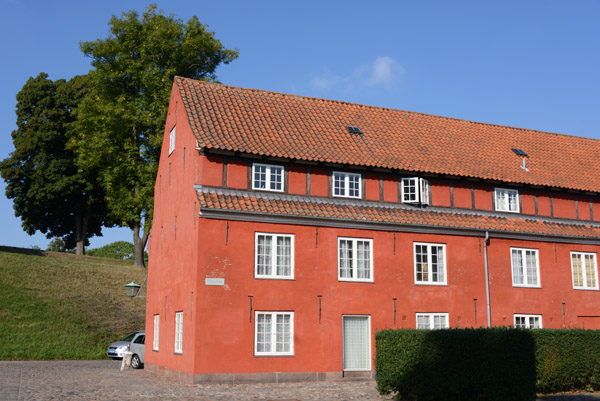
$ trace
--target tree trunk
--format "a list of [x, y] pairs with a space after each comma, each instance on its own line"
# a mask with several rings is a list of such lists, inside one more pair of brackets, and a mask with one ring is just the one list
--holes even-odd
[[134, 266], [137, 267], [145, 268], [144, 251], [148, 240], [149, 234], [147, 230], [143, 230], [143, 234], [142, 237], [139, 236], [140, 232], [141, 223], [135, 223], [133, 229], [133, 239], [135, 256], [134, 261]]
[[86, 209], [83, 215], [79, 214], [75, 214], [76, 226], [76, 230], [75, 234], [76, 240], [76, 255], [85, 255], [85, 244], [87, 237], [87, 230], [90, 217], [91, 210], [91, 204], [89, 200], [86, 203]]

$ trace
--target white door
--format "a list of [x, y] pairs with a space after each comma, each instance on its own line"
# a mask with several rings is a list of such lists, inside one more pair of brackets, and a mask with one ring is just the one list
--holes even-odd
[[371, 370], [370, 322], [369, 316], [350, 316], [343, 316], [343, 368], [345, 371], [358, 370]]

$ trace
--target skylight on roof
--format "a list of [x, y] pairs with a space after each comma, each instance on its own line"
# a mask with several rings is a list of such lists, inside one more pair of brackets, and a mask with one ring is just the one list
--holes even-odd
[[522, 150], [517, 148], [513, 148], [512, 150], [516, 155], [524, 157], [528, 157], [527, 153], [526, 152]]
[[360, 128], [353, 126], [347, 126], [347, 129], [349, 133], [358, 134], [362, 134], [362, 130], [361, 132]]

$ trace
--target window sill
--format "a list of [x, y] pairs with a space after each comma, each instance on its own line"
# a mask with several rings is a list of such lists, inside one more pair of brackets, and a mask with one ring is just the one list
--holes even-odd
[[517, 288], [534, 289], [540, 289], [542, 288], [541, 285], [533, 286], [517, 284], [513, 284], [513, 288]]
[[295, 281], [295, 278], [293, 277], [270, 277], [256, 276], [255, 274], [254, 278], [258, 280], [272, 280], [291, 281]]
[[420, 282], [415, 282], [414, 284], [418, 286], [436, 286], [441, 287], [448, 286], [448, 284], [444, 282], [445, 283], [438, 283]]
[[182, 352], [175, 352], [172, 354], [177, 355], [182, 355]]
[[338, 281], [341, 282], [366, 283], [374, 283], [374, 280], [368, 280], [352, 279], [342, 278], [338, 277]]
[[254, 354], [254, 357], [262, 358], [267, 357], [295, 357], [295, 355], [293, 354]]
[[252, 190], [257, 191], [263, 192], [280, 193], [284, 193], [284, 190], [269, 189], [257, 188], [252, 188]]
[[587, 291], [600, 291], [600, 289], [598, 288], [579, 287], [573, 287], [574, 290]]

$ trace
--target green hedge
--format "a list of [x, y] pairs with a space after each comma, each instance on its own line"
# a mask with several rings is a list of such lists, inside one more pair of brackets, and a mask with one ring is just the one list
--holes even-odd
[[578, 329], [566, 330], [542, 329], [531, 331], [536, 346], [535, 350], [536, 360], [538, 391], [545, 393], [581, 390], [591, 391], [600, 390], [600, 330], [584, 330]]
[[563, 391], [600, 390], [600, 330], [555, 330], [551, 329], [527, 330], [504, 328], [485, 329], [413, 330], [386, 330], [376, 333], [376, 375], [378, 388], [383, 394], [394, 390], [402, 398], [424, 400], [533, 400], [536, 392], [549, 393]]
[[394, 391], [403, 399], [417, 399], [421, 401], [473, 401], [478, 400], [495, 401], [518, 400], [528, 401], [536, 399], [534, 341], [529, 331], [500, 328], [487, 329], [411, 330], [389, 330], [381, 331], [376, 334], [376, 375], [378, 390], [383, 393]]

